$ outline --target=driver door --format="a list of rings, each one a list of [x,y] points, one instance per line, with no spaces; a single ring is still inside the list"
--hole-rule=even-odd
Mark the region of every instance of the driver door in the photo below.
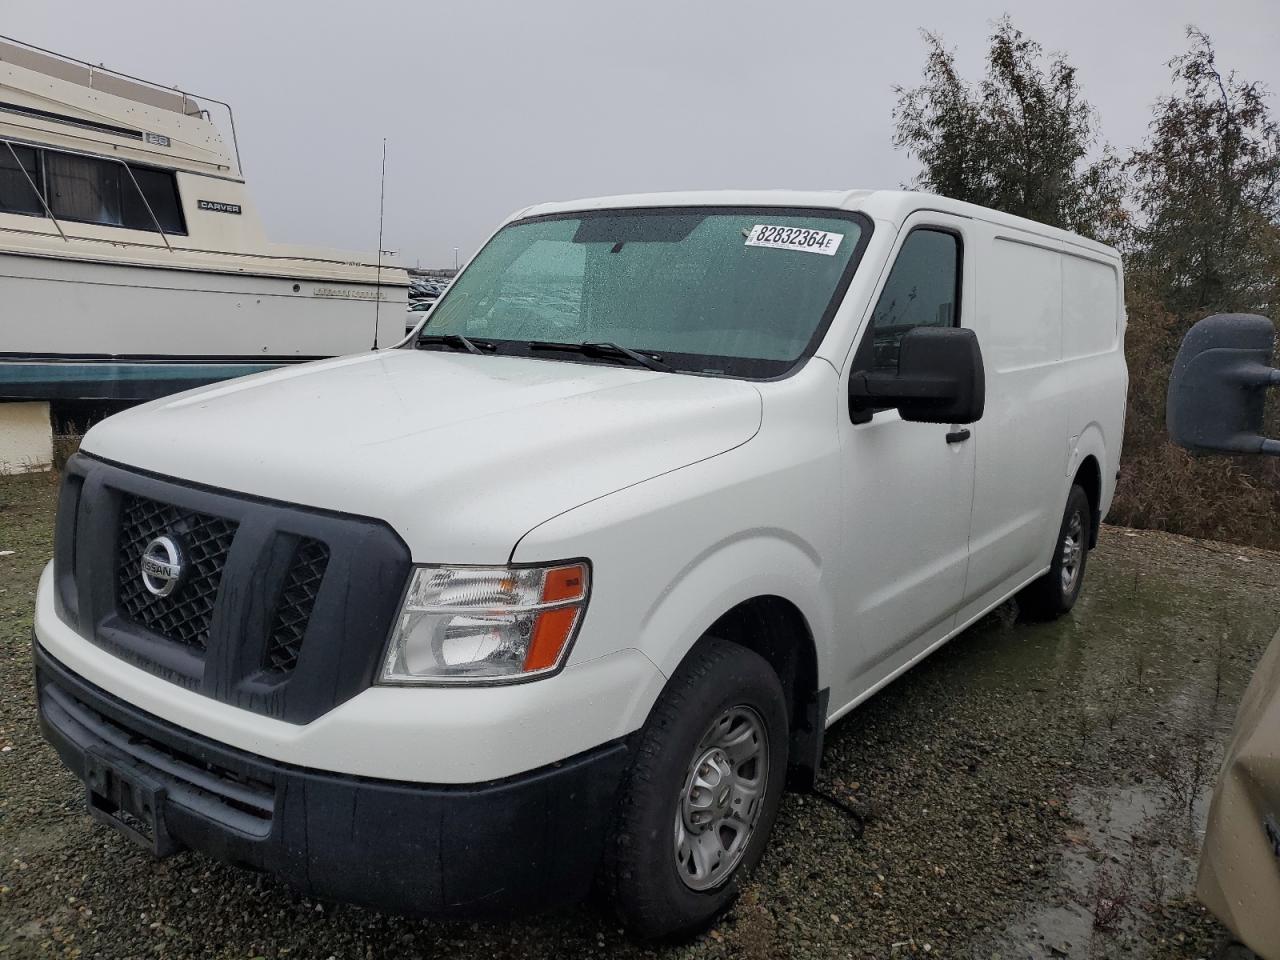
[[[833,702],[840,703],[861,695],[940,641],[952,630],[964,595],[975,472],[976,424],[966,426],[904,422],[893,409],[851,416],[846,406],[840,417],[843,494],[844,567],[837,602],[842,664],[837,680],[848,683],[847,698],[833,688]],[[965,299],[964,264],[965,221],[933,213],[911,217],[901,230],[891,264],[843,377],[846,398],[849,372],[871,368],[896,369],[899,342],[907,330],[924,325],[961,326],[972,303]]]

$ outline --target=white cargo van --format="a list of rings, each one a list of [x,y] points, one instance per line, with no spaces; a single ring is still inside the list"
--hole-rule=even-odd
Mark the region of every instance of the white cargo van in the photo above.
[[[716,916],[763,853],[784,785],[811,785],[828,725],[1001,602],[1016,595],[1024,615],[1053,618],[1071,609],[1115,482],[1126,390],[1122,266],[1115,250],[1055,229],[939,197],[901,192],[720,192],[625,197],[537,206],[517,214],[492,237],[402,348],[277,370],[150,403],[96,425],[65,472],[53,561],[40,583],[34,638],[41,724],[66,764],[86,782],[90,810],[161,854],[185,847],[276,874],[308,893],[424,915],[471,915],[550,906],[600,885],[637,936],[685,934]]]

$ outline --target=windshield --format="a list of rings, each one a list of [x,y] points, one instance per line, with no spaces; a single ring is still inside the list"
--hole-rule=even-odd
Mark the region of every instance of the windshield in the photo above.
[[[423,334],[456,335],[487,341],[497,353],[526,353],[529,342],[609,343],[659,357],[665,366],[676,371],[755,377],[780,376],[815,346],[851,277],[865,222],[855,214],[775,208],[679,208],[656,210],[614,210],[530,219],[510,224],[495,235],[433,309]],[[553,359],[618,362],[619,357],[562,353]]]

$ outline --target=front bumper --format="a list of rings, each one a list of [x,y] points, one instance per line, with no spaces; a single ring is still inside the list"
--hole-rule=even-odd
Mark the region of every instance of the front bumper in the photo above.
[[[583,897],[600,860],[617,789],[628,760],[627,740],[621,739],[528,773],[476,784],[427,785],[324,772],[287,764],[223,745],[155,717],[88,683],[33,643],[40,727],[63,761],[82,780],[96,775],[102,763],[154,788],[157,847],[196,849],[223,861],[272,873],[306,894],[411,915],[469,917],[547,908]]]

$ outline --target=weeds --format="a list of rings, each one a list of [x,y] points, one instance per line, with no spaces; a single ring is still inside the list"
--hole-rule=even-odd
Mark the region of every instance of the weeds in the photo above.
[[[1100,931],[1110,931],[1128,914],[1132,897],[1132,877],[1130,869],[1117,877],[1106,867],[1102,867],[1096,874],[1090,888],[1089,897],[1093,928]]]
[[[1211,780],[1214,771],[1208,743],[1200,737],[1188,736],[1182,739],[1188,749],[1178,749],[1166,742],[1158,745],[1150,756],[1149,764],[1151,770],[1164,786],[1167,802],[1171,809],[1185,812],[1189,823],[1196,802]]]
[[[1077,733],[1082,744],[1089,740],[1093,724],[1091,719],[1087,712],[1081,711],[1077,717]]]
[[[1168,901],[1169,885],[1169,866],[1152,845],[1144,846],[1140,859],[1140,864],[1145,885],[1146,901],[1146,909],[1151,912],[1159,911]]]
[[[1113,733],[1120,714],[1120,709],[1117,699],[1110,698],[1103,710],[1103,716],[1107,724],[1109,734]]]
[[[1214,685],[1214,702],[1216,703],[1220,700],[1224,668],[1225,658],[1224,637],[1220,635],[1217,640],[1216,647],[1215,662]]]
[[[74,422],[69,422],[61,425],[61,430],[53,434],[53,466],[55,471],[59,473],[64,469],[68,460],[78,451],[81,440],[85,431],[80,425]]]

